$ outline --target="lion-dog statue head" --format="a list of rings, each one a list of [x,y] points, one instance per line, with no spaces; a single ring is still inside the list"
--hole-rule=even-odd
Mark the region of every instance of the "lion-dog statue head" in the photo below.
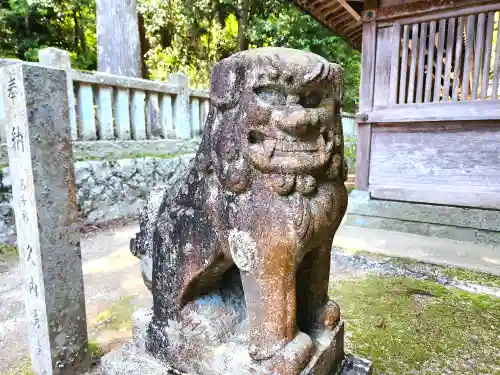
[[[347,173],[343,155],[343,137],[340,115],[341,72],[339,67],[312,53],[282,48],[261,48],[238,53],[218,63],[213,70],[211,80],[211,107],[199,149],[178,191],[166,193],[153,223],[142,223],[135,246],[150,244],[153,267],[151,288],[154,300],[153,317],[150,325],[148,350],[184,371],[199,374],[219,374],[209,364],[206,353],[221,347],[241,336],[251,366],[260,366],[275,374],[288,375],[304,374],[314,352],[313,332],[334,330],[340,319],[339,307],[327,297],[332,240],[347,207],[347,194],[344,184]],[[243,364],[233,374],[260,373],[245,370]],[[229,364],[233,358],[220,373],[232,374]]]

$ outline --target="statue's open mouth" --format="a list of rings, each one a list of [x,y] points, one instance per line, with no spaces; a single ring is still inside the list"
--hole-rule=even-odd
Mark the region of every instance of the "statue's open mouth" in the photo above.
[[[334,145],[334,136],[333,131],[326,131],[321,133],[312,139],[304,139],[274,136],[253,130],[248,134],[249,157],[252,163],[259,169],[265,172],[284,172],[293,173],[298,172],[302,173],[312,171],[324,165],[328,160],[332,153]]]

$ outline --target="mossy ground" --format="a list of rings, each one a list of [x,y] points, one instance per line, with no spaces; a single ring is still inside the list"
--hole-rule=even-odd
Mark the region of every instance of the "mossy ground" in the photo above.
[[[113,330],[117,331],[126,329],[128,330],[132,329],[132,314],[138,308],[134,302],[134,296],[126,296],[117,300],[107,309],[98,314],[96,321],[96,331],[100,331],[104,329]]]
[[[435,375],[439,374],[496,375],[500,373],[500,300],[482,295],[475,295],[452,288],[447,288],[431,281],[423,281],[402,277],[385,277],[370,275],[364,278],[334,281],[329,294],[341,304],[346,325],[348,351],[371,359],[375,365],[374,375]]]
[[[10,262],[18,258],[18,249],[16,246],[12,246],[7,244],[0,243],[0,261]]]
[[[1,373],[0,375],[35,375],[31,364],[31,360],[26,359],[22,365],[5,373]],[[101,358],[104,354],[103,350],[97,342],[93,341],[88,341],[88,349],[92,358],[94,359]]]
[[[75,162],[82,161],[105,160],[135,159],[146,158],[170,159],[186,155],[192,153],[192,152],[165,153],[161,154],[162,153],[151,153],[143,152],[141,153],[137,153],[125,155],[121,155],[118,157],[112,155],[104,156],[94,156],[90,155],[80,156],[75,156]]]

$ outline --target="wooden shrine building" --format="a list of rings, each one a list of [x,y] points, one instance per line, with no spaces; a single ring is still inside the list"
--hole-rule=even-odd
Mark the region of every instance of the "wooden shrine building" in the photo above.
[[[499,90],[500,68],[500,1],[460,0],[421,1],[401,0],[346,1],[342,0],[296,0],[297,5],[356,47],[362,46],[362,70],[358,127],[356,190],[351,194],[347,219],[350,225],[396,230],[481,243],[500,244],[500,94]]]

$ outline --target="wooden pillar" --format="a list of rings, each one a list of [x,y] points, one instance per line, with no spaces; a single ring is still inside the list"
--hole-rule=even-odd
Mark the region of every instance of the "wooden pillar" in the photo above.
[[[373,107],[373,101],[375,70],[376,42],[376,21],[371,21],[363,25],[362,65],[360,91],[360,104],[359,111],[362,118],[364,113],[371,111]],[[363,118],[358,119],[357,145],[356,166],[356,189],[361,190],[368,190],[369,180],[370,150],[371,145],[372,123],[365,123]]]

